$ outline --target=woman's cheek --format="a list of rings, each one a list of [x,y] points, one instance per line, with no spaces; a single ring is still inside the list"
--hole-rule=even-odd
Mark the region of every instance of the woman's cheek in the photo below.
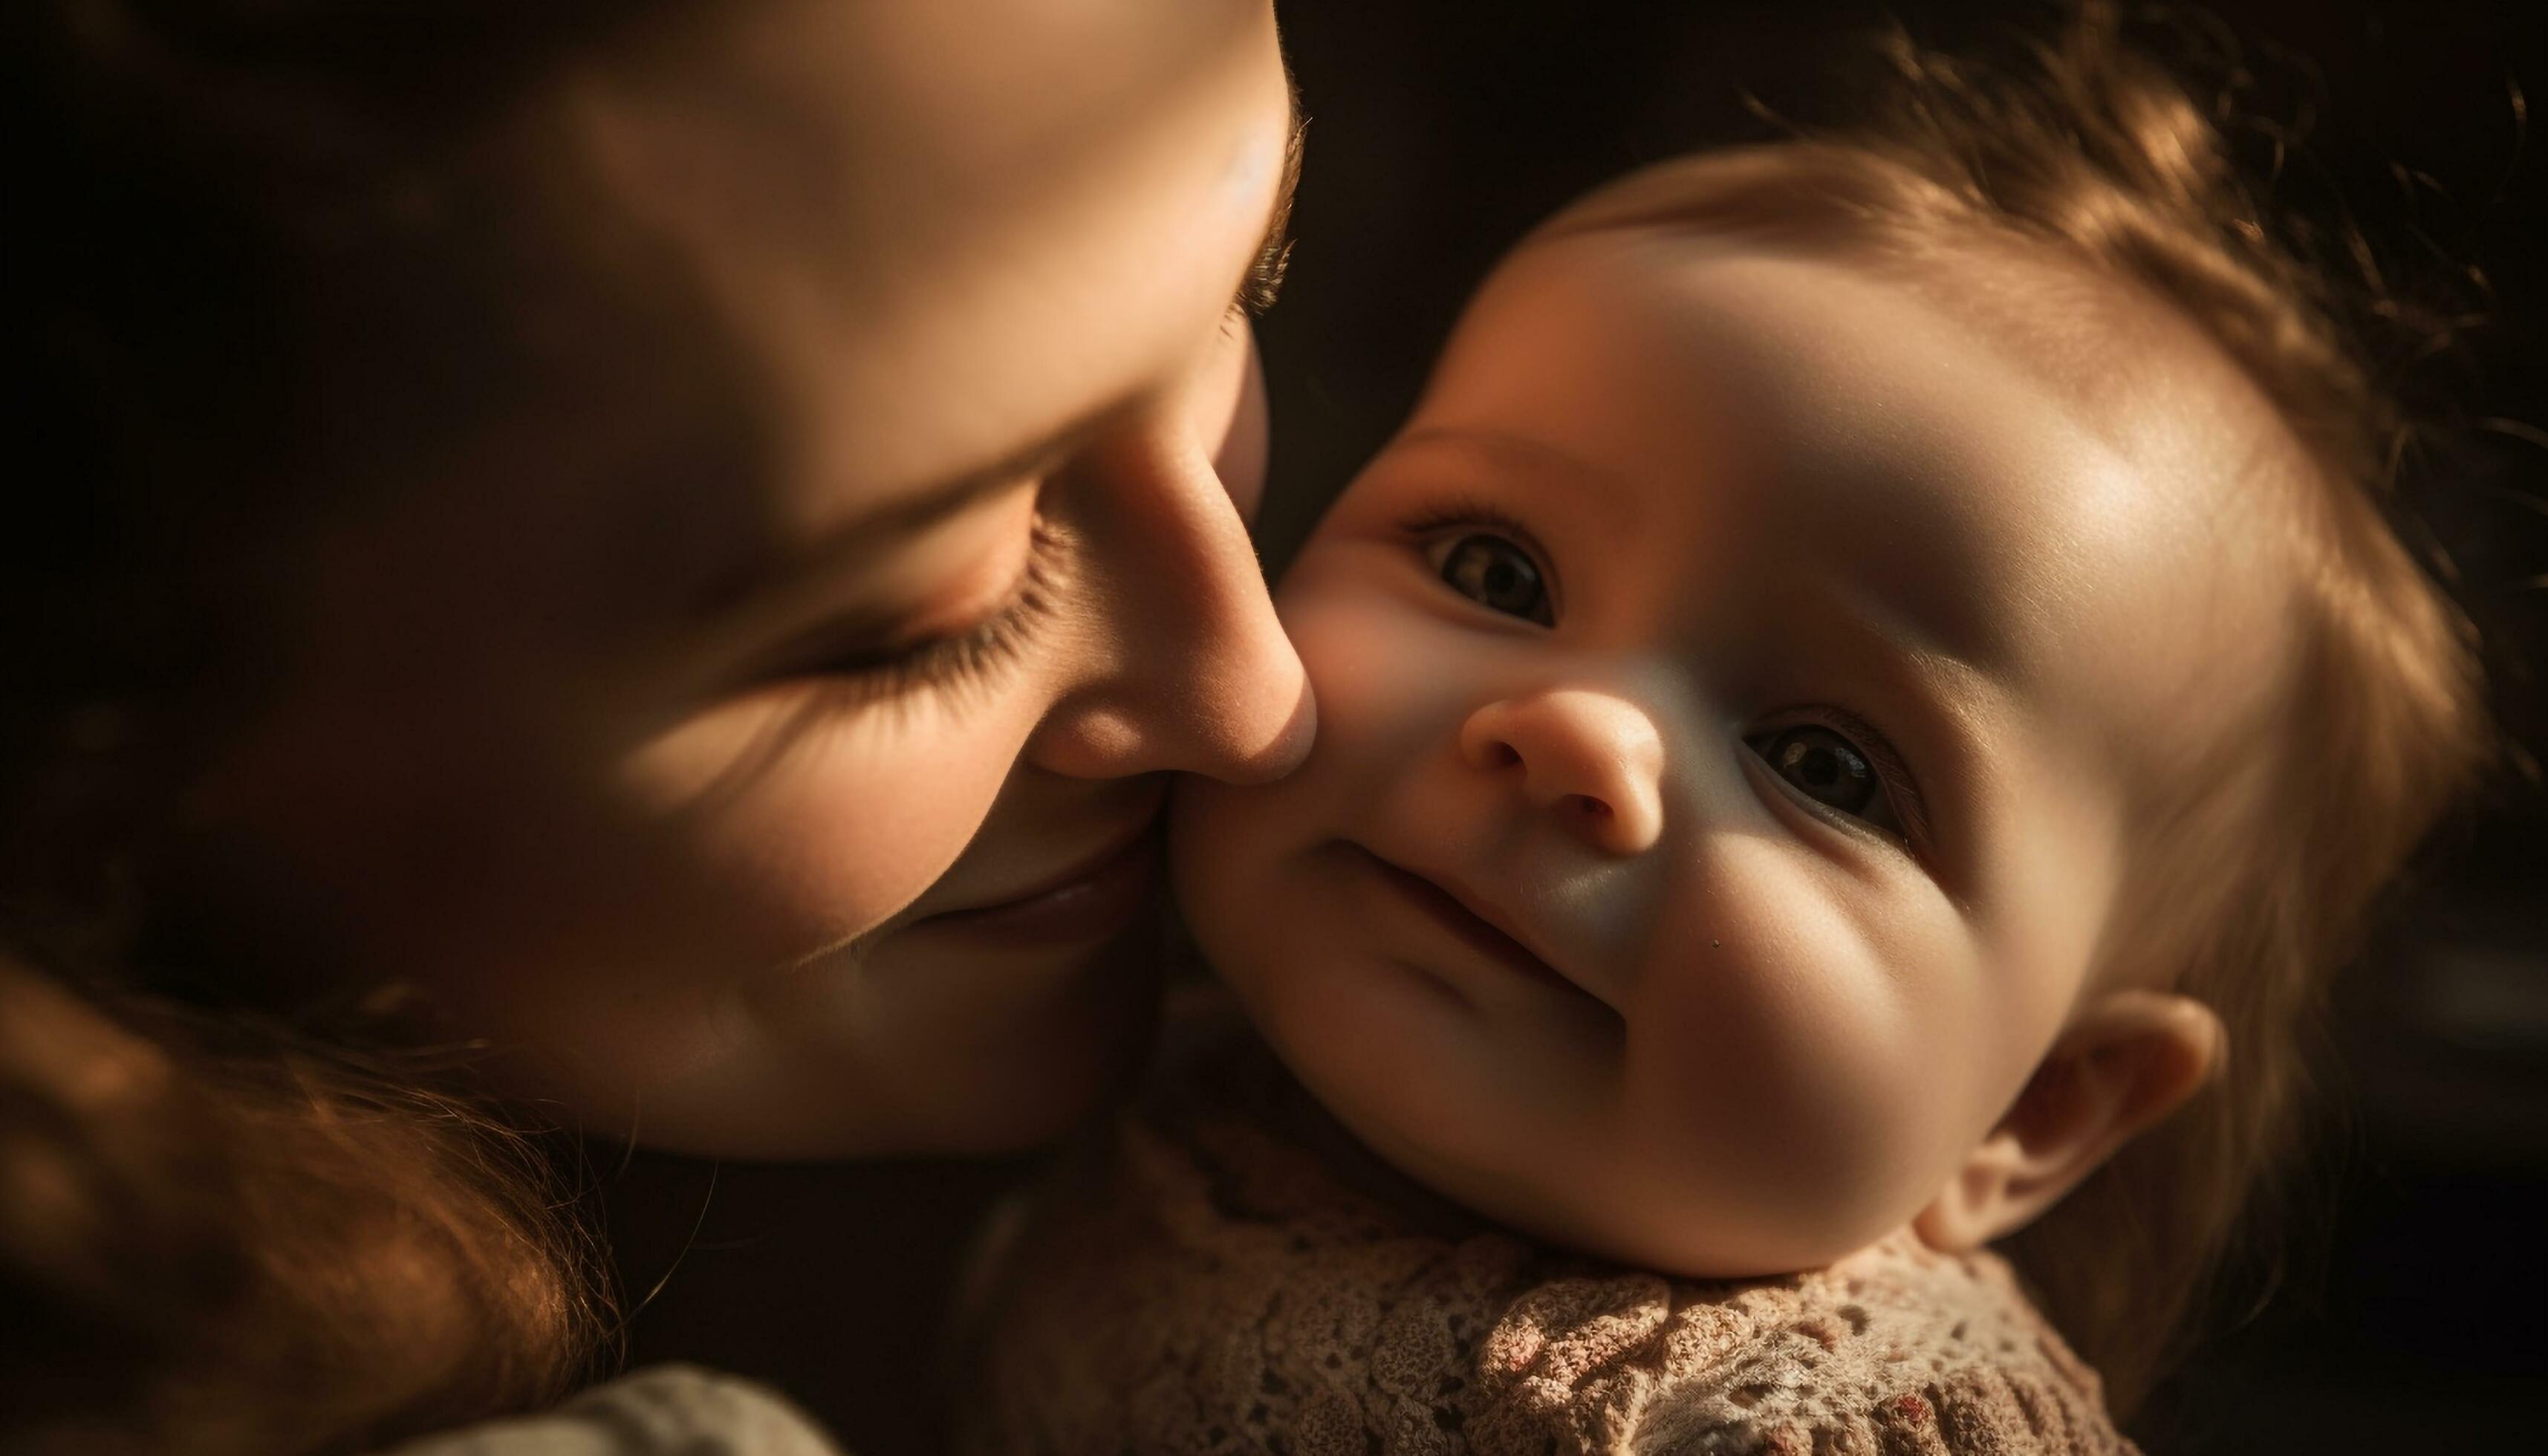
[[[751,923],[738,927],[774,957],[792,958],[875,929],[917,899],[956,862],[987,815],[1024,739],[1024,730],[985,715],[978,723],[926,698],[826,709],[805,690],[726,705],[700,716],[646,746],[628,760],[623,779],[644,806],[687,841],[687,855]]]

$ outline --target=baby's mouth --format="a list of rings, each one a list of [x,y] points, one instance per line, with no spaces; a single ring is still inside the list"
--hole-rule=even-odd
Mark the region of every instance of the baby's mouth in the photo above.
[[[1506,927],[1505,918],[1491,901],[1398,864],[1356,844],[1347,847],[1366,861],[1385,886],[1432,922],[1480,956],[1522,976],[1589,998],[1593,994],[1562,972]]]

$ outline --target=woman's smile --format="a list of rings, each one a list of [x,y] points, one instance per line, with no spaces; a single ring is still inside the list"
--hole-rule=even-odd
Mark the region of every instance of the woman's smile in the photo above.
[[[912,931],[950,933],[983,945],[1051,948],[1106,940],[1125,928],[1148,898],[1157,880],[1157,839],[1154,810],[1133,834],[1116,838],[1061,869],[1003,899],[931,914],[914,923]]]

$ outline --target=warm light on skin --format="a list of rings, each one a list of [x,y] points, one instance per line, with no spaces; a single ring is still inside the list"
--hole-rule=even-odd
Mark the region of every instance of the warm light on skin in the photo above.
[[[990,941],[931,917],[1009,903],[1142,834],[1170,771],[1253,782],[1297,763],[1313,722],[1300,669],[1275,620],[1240,513],[1261,490],[1265,428],[1250,332],[1231,306],[1276,210],[1294,119],[1269,3],[764,4],[699,8],[582,63],[528,112],[523,147],[590,196],[618,252],[693,303],[750,398],[749,450],[692,460],[655,444],[677,410],[633,400],[596,439],[510,444],[476,475],[403,491],[329,530],[294,610],[313,626],[286,692],[203,798],[202,824],[278,867],[284,907],[346,980],[416,983],[462,1032],[504,1049],[503,1070],[583,1126],[692,1151],[819,1157],[1009,1147],[1068,1125],[1138,1048],[1152,992],[1146,960],[1083,930]],[[1032,596],[1015,633],[950,680],[896,684],[870,669],[912,643],[965,635]]]
[[[1677,1273],[1733,1276],[1819,1266],[1914,1223],[1935,1242],[1961,1247],[2020,1225],[2204,1079],[2218,1041],[2210,1012],[2161,991],[2171,968],[2136,963],[2117,910],[2138,829],[2191,757],[2277,689],[2295,570],[2265,530],[2222,531],[2304,466],[2268,409],[2209,347],[2134,293],[2006,246],[1974,247],[1892,274],[1875,264],[1641,228],[1544,239],[1507,260],[1469,308],[1412,418],[1335,505],[1283,583],[1277,601],[1320,701],[1320,734],[1303,771],[1272,786],[1180,788],[1173,845],[1179,891],[1203,949],[1306,1085],[1381,1155],[1463,1204],[1557,1240]],[[1794,723],[1872,726],[1918,786],[1895,834],[1797,794],[1747,742]],[[1444,581],[1445,542],[1478,531],[1523,540],[1549,581],[1553,626],[1493,610]],[[1380,860],[1434,880],[1574,982],[1556,982],[1411,897]],[[2049,349],[2011,300],[2084,300],[2063,318],[2112,347]],[[2019,1098],[2051,1062],[2071,1072],[2061,1097]]]

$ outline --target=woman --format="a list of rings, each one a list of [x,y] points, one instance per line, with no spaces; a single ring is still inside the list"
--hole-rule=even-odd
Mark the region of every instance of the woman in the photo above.
[[[22,200],[36,203],[38,438],[5,529],[7,1029],[0,1042],[7,1438],[215,1450],[341,1449],[545,1403],[575,1379],[605,1321],[509,1129],[521,1116],[691,1152],[825,1158],[1015,1148],[1065,1127],[1138,1045],[1149,975],[1118,947],[1149,884],[1149,829],[1168,771],[1246,780],[1284,774],[1307,746],[1313,707],[1265,596],[1240,516],[1262,478],[1264,410],[1243,310],[1277,275],[1298,136],[1268,3],[592,0],[567,5],[62,4],[13,14]]]

